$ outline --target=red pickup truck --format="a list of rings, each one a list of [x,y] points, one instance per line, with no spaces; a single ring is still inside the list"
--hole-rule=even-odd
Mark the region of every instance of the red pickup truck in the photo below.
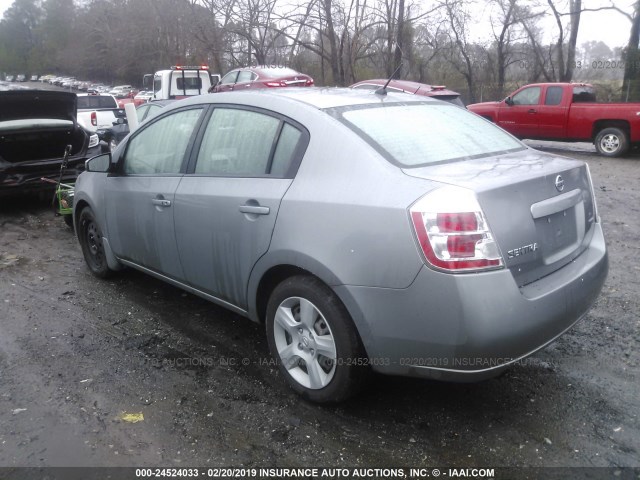
[[[590,84],[566,83],[541,83],[523,86],[502,101],[473,104],[466,106],[469,110],[495,123],[518,138],[549,140],[569,142],[593,142],[598,152],[604,156],[617,157],[626,153],[632,145],[640,144],[640,103],[596,103],[595,89]]]

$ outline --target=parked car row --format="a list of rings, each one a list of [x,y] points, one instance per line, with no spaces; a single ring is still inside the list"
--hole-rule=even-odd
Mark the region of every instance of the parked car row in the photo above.
[[[109,93],[115,96],[114,90],[122,97],[133,96],[132,93],[137,91],[129,85],[115,87],[96,82],[79,80],[72,76],[42,75],[38,80],[43,83],[47,83],[72,90],[77,91],[91,93]]]
[[[5,77],[5,81],[8,82],[26,82],[27,80],[27,75],[23,74],[19,74],[17,75],[8,75]],[[32,75],[29,77],[29,81],[38,81],[39,77],[38,75]]]

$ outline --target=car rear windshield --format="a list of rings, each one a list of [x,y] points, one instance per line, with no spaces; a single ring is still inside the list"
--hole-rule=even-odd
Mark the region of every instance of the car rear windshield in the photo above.
[[[79,96],[77,102],[77,109],[83,109],[118,108],[117,102],[110,96]]]
[[[371,144],[391,162],[403,167],[417,167],[431,164],[489,156],[526,149],[525,146],[513,137],[484,119],[459,107],[438,102],[383,105],[354,107],[341,111],[341,120]]]

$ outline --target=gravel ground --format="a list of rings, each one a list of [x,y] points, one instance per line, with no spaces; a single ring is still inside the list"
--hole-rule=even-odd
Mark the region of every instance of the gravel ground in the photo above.
[[[127,271],[106,282],[89,274],[73,232],[47,208],[47,201],[5,198],[0,208],[0,467],[27,466],[154,466],[405,467],[640,467],[640,374],[639,261],[640,155],[605,160],[582,147],[535,143],[539,147],[586,160],[591,169],[610,254],[610,273],[601,296],[587,317],[550,347],[496,379],[474,384],[451,384],[378,376],[361,396],[337,407],[321,407],[303,402],[290,392],[269,360],[263,327],[135,271]]]

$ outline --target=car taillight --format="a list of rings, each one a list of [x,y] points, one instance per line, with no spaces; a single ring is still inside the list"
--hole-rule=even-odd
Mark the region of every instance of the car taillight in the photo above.
[[[310,78],[306,81],[305,86],[313,86],[314,84],[314,80]]]
[[[431,266],[451,272],[475,271],[503,267],[503,260],[483,212],[474,193],[467,189],[456,187],[443,187],[424,196],[411,206],[409,211],[419,244],[426,260]]]
[[[97,126],[97,114],[94,110],[91,114],[91,123],[93,126]]]

